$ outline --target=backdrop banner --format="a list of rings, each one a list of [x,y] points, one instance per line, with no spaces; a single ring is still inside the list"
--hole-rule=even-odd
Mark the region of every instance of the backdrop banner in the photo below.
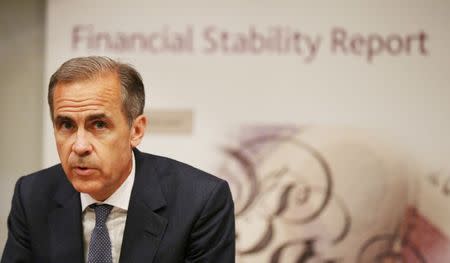
[[[450,218],[448,157],[450,153],[450,108],[449,99],[450,37],[450,4],[445,0],[428,3],[419,0],[381,1],[370,3],[353,0],[345,0],[338,3],[283,0],[279,1],[168,1],[154,0],[106,1],[66,1],[48,0],[47,5],[46,58],[46,80],[67,59],[78,56],[103,55],[134,65],[142,75],[146,89],[146,114],[149,118],[148,133],[139,147],[141,150],[178,159],[225,179],[230,183],[236,207],[237,262],[449,262]],[[58,162],[47,104],[44,110],[44,167]]]

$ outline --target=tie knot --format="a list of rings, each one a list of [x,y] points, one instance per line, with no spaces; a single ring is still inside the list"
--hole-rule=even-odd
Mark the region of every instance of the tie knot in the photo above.
[[[111,211],[113,207],[111,205],[103,204],[96,204],[89,206],[94,209],[95,213],[96,222],[96,226],[101,226],[105,225],[106,221],[107,218]]]

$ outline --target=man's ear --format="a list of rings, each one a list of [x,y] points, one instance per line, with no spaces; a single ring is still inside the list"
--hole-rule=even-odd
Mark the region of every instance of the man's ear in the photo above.
[[[145,133],[145,131],[147,124],[147,117],[144,115],[139,115],[133,122],[131,129],[130,139],[132,148],[133,147],[137,147],[141,141]]]

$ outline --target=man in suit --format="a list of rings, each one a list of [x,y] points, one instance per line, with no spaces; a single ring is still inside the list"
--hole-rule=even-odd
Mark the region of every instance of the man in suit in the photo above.
[[[52,76],[49,84],[48,99],[58,153],[61,163],[19,179],[15,188],[11,210],[8,220],[8,238],[0,263],[30,262],[57,263],[101,262],[105,263],[152,262],[170,263],[187,262],[234,262],[235,253],[234,208],[228,184],[220,179],[185,164],[166,158],[143,153],[136,149],[144,134],[148,119],[143,114],[145,98],[142,80],[138,72],[132,67],[105,57],[82,57],[72,59],[64,63]]]

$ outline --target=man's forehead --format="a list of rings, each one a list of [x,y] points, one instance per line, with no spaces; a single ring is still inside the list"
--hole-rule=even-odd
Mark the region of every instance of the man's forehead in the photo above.
[[[63,83],[57,85],[55,91],[53,99],[54,99],[54,115],[60,115],[78,113],[83,113],[83,115],[106,113],[110,111],[116,111],[118,107],[121,107],[120,85],[116,81],[114,78],[99,78],[91,81],[73,82],[65,84]]]

